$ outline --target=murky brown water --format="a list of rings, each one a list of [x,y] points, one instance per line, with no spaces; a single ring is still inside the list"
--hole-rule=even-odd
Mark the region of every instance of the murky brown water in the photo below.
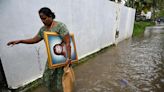
[[[145,36],[138,37],[127,40],[124,41],[118,44],[118,46],[111,47],[107,49],[102,53],[82,64],[75,68],[76,81],[75,86],[75,92],[164,92],[164,34],[153,34],[152,32],[150,36],[150,34]]]

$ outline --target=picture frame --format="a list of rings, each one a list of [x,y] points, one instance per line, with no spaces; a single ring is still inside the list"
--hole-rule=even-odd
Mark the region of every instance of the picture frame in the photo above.
[[[65,43],[64,45],[61,38],[56,32],[44,32],[44,39],[46,46],[47,53],[48,57],[48,64],[49,68],[56,68],[64,66],[66,63],[67,54],[66,49]],[[71,61],[72,59],[71,63],[78,63],[78,58],[76,50],[76,46],[74,38],[74,34],[72,33],[70,33],[70,37],[71,53]]]

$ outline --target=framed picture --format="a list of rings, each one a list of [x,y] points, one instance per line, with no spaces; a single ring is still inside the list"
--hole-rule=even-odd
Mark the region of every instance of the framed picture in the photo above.
[[[66,47],[61,38],[57,33],[53,32],[44,32],[44,38],[46,46],[48,56],[48,60],[49,68],[55,68],[64,66],[66,63],[67,54]],[[74,34],[72,33],[70,33],[70,37],[71,53],[71,57],[72,63],[76,63],[78,62],[78,58],[77,55],[75,42],[74,38]]]

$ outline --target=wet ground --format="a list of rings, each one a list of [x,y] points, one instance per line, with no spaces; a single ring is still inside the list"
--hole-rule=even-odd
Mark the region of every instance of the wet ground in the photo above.
[[[164,92],[164,34],[155,34],[151,33],[151,35],[148,35],[135,38],[123,41],[124,42],[119,43],[116,47],[112,47],[108,49],[103,53],[91,59],[87,62],[75,68],[76,80],[75,92],[138,92]]]
[[[75,84],[75,92],[164,92],[164,34],[162,33],[153,33],[152,30],[149,34],[149,30],[146,35],[142,35],[142,36],[126,40],[120,43],[116,46],[111,47],[106,49],[101,53],[90,59],[86,62],[81,64],[74,68],[75,72],[76,79]],[[46,92],[46,90],[43,86],[42,88],[38,88],[33,92]]]

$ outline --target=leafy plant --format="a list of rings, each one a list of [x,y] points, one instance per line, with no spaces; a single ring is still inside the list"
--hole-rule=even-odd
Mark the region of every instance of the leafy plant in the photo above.
[[[139,22],[135,22],[134,24],[133,35],[131,36],[137,36],[142,34],[143,32],[144,34],[145,28],[148,26],[152,26],[156,24],[153,22],[145,22],[141,21]]]

